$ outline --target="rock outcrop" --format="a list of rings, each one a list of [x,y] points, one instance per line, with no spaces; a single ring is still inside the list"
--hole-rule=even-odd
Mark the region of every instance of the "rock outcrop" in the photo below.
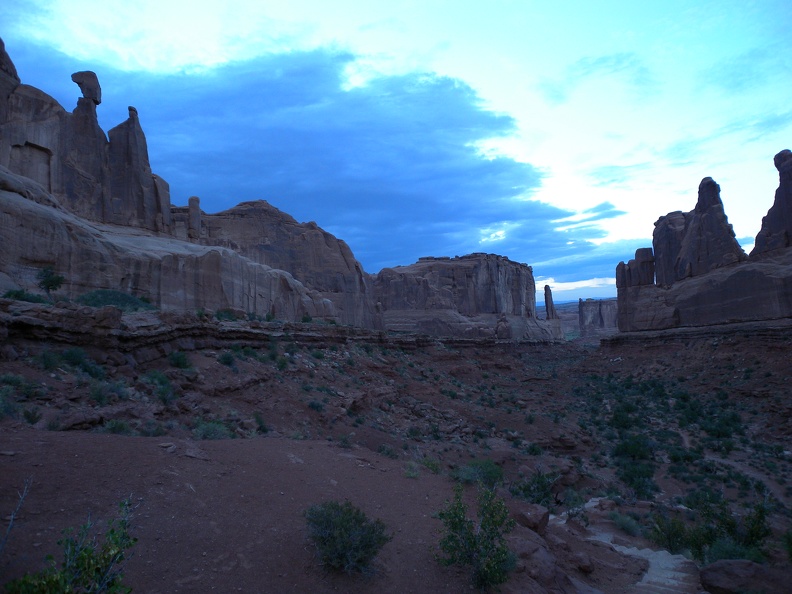
[[[732,227],[728,222],[720,196],[720,188],[711,177],[702,180],[699,187],[697,204],[693,211],[687,213],[675,212],[662,217],[656,222],[653,236],[656,282],[662,286],[671,286],[674,282],[709,272],[714,269],[746,260],[746,256],[736,239]]]
[[[478,253],[454,258],[423,257],[415,264],[384,269],[375,277],[374,288],[378,308],[382,311],[385,328],[394,331],[466,337],[491,336],[516,339],[562,339],[560,324],[536,320],[535,284],[531,267],[493,254]]]
[[[785,149],[774,156],[774,163],[779,173],[779,186],[775,194],[774,203],[762,221],[762,226],[755,240],[755,246],[751,253],[752,258],[760,257],[764,254],[776,250],[784,249],[792,246],[792,151]]]
[[[200,213],[198,198],[192,197],[188,208],[174,209],[174,222],[177,235],[200,244],[226,247],[257,263],[288,272],[306,286],[333,304],[337,321],[344,324],[373,329],[382,329],[382,316],[376,311],[371,278],[365,272],[346,243],[318,227],[316,223],[299,223],[292,217],[262,200],[242,203],[228,210],[215,214]]]
[[[665,329],[686,326],[701,326],[792,317],[792,253],[788,240],[792,234],[792,153],[783,150],[774,159],[781,178],[775,202],[765,218],[750,258],[741,249],[727,220],[719,194],[719,186],[710,178],[705,178],[700,185],[698,202],[695,209],[688,213],[675,212],[660,218],[655,225],[653,240],[654,252],[648,248],[637,249],[635,259],[626,264],[621,261],[615,271],[618,294],[618,327],[623,332]]]
[[[553,300],[551,287],[548,285],[544,285],[544,296],[545,302],[546,320],[555,320],[560,318],[556,310]]]
[[[580,299],[578,305],[578,309],[580,336],[584,338],[599,337],[608,336],[618,332],[618,305],[616,299],[604,299],[600,300],[590,299]]]

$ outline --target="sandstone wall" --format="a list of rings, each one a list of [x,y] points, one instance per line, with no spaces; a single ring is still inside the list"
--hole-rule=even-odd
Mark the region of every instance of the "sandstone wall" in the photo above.
[[[580,299],[578,305],[578,312],[580,336],[586,338],[608,336],[618,332],[618,304],[616,299]]]
[[[385,328],[393,331],[410,332],[422,332],[438,335],[465,336],[490,336],[506,339],[563,339],[559,321],[540,321],[536,319],[535,284],[531,267],[493,254],[472,254],[467,256],[448,258],[422,258],[415,264],[384,269],[375,277],[374,290],[378,306],[383,313]]]

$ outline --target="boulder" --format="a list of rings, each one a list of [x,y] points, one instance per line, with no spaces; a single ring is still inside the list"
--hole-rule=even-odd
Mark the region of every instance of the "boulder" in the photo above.
[[[747,560],[720,560],[701,568],[700,573],[701,586],[710,594],[738,594],[744,592],[761,592],[765,594],[783,594],[789,591],[789,586],[792,573],[789,568],[783,569],[770,567]]]
[[[774,156],[774,164],[779,173],[779,186],[775,194],[774,202],[767,214],[763,219],[761,228],[755,239],[755,246],[750,255],[753,258],[761,257],[763,254],[792,246],[792,151],[785,149]]]

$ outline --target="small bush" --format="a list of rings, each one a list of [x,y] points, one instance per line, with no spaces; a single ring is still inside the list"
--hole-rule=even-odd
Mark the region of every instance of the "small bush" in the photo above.
[[[131,504],[128,498],[120,504],[119,518],[110,521],[102,543],[98,542],[96,536],[91,534],[94,524],[89,520],[75,533],[73,529],[68,529],[63,532],[63,538],[57,542],[63,548],[63,560],[59,567],[49,556],[49,567],[41,572],[28,574],[5,585],[7,594],[59,594],[69,592],[110,593],[114,594],[129,593],[133,591],[122,584],[123,575],[121,567],[126,558],[127,551],[138,541],[129,534],[131,515]]]
[[[452,473],[452,477],[461,482],[467,484],[481,482],[485,487],[493,488],[503,482],[503,469],[490,459],[484,459],[482,460],[473,460],[468,465],[458,468]]]
[[[193,436],[197,439],[202,439],[212,440],[233,438],[234,436],[228,427],[219,421],[199,421],[192,430]]]
[[[185,352],[179,351],[174,351],[169,354],[168,360],[171,366],[179,369],[188,369],[192,366],[189,358]]]
[[[533,503],[552,509],[555,502],[555,496],[553,490],[555,484],[559,478],[559,475],[544,473],[537,469],[531,477],[525,478],[512,484],[510,490],[512,494]]]
[[[18,290],[10,290],[5,292],[3,296],[4,298],[33,303],[47,303],[47,300],[43,296],[30,293],[22,289]]]
[[[235,363],[235,359],[234,354],[230,351],[224,351],[218,358],[218,362],[224,365],[229,367],[233,367]]]
[[[34,425],[42,418],[42,414],[37,407],[29,407],[23,411],[23,417],[29,424]]]
[[[105,375],[105,369],[91,359],[83,349],[76,347],[75,348],[67,349],[62,352],[60,356],[61,361],[75,369],[82,371],[94,379],[104,379]]]
[[[370,521],[364,512],[347,501],[343,503],[330,501],[310,507],[305,513],[309,534],[315,545],[322,564],[329,569],[342,570],[348,573],[368,571],[371,563],[384,545],[393,538],[386,533],[386,525],[380,520]]]
[[[15,389],[11,386],[0,386],[0,419],[1,419],[7,416],[12,417],[17,417],[19,407],[15,400]]]
[[[108,290],[100,289],[79,296],[74,300],[79,304],[96,308],[108,306],[113,306],[124,312],[131,312],[151,310],[157,309],[153,305],[132,295],[115,290]]]
[[[176,396],[175,392],[170,380],[163,372],[156,370],[152,370],[145,375],[143,379],[147,383],[153,386],[156,395],[163,405],[167,406],[173,401]]]
[[[236,315],[233,310],[227,309],[220,309],[215,314],[215,318],[219,321],[234,321],[237,319]]]
[[[613,510],[610,515],[610,519],[614,522],[617,527],[630,536],[635,537],[641,535],[641,526],[633,516],[621,514]]]
[[[652,516],[652,524],[648,536],[651,541],[674,554],[678,553],[685,549],[689,542],[688,535],[688,531],[684,523],[681,519],[663,514]]]
[[[503,583],[508,579],[508,574],[515,565],[515,557],[507,547],[504,535],[511,531],[515,524],[514,520],[509,518],[509,512],[504,502],[496,496],[493,490],[483,488],[479,490],[478,507],[478,523],[467,517],[467,507],[462,500],[462,485],[456,485],[454,489],[454,500],[447,503],[445,508],[438,513],[438,518],[442,521],[445,531],[439,545],[443,555],[437,558],[444,565],[460,564],[473,566],[472,582],[475,586],[482,589]]]
[[[44,291],[50,297],[51,292],[57,290],[61,287],[65,280],[63,276],[55,273],[51,267],[45,267],[37,272],[38,287]]]
[[[398,459],[398,453],[393,447],[388,444],[381,444],[378,448],[378,453],[389,458],[394,459]]]

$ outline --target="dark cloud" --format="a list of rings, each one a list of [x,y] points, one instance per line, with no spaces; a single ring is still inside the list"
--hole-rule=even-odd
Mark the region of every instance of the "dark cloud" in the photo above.
[[[640,94],[645,93],[656,85],[655,80],[650,71],[637,54],[630,52],[624,52],[608,55],[582,58],[569,66],[560,80],[546,80],[540,86],[540,90],[550,103],[559,104],[568,100],[570,95],[583,83],[590,78],[607,76],[618,77]]]
[[[348,243],[367,271],[375,272],[383,267],[414,262],[421,256],[459,255],[480,251],[495,252],[535,266],[537,274],[570,280],[612,276],[617,259],[590,241],[604,236],[596,222],[622,214],[605,202],[574,218],[575,213],[530,199],[543,178],[535,167],[506,158],[489,158],[475,148],[480,140],[510,135],[516,128],[513,118],[487,110],[475,92],[461,81],[423,73],[375,78],[362,87],[345,88],[344,71],[355,57],[344,52],[314,51],[274,55],[220,67],[207,73],[160,76],[106,70],[97,72],[104,91],[99,120],[106,130],[127,118],[127,105],[135,105],[147,136],[152,169],[170,183],[173,203],[185,204],[190,195],[200,196],[203,210],[216,213],[245,200],[264,199],[302,221],[312,220]],[[71,110],[79,93],[68,74],[91,66],[48,53],[45,59],[29,46],[23,49],[8,47],[23,77],[34,75],[31,83],[52,93]],[[549,267],[538,270],[536,262],[547,262]],[[489,232],[494,240],[481,242]]]

